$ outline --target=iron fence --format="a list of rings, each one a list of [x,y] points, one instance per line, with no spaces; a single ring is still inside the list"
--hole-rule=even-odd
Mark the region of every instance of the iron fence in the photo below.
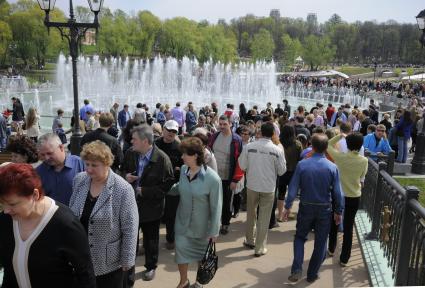
[[[402,187],[387,171],[387,164],[384,162],[377,163],[373,160],[369,158],[369,165],[362,194],[361,203],[361,208],[365,210],[372,224],[371,230],[366,237],[367,241],[379,241],[382,249],[387,260],[387,264],[393,272],[394,286],[405,286],[410,285],[421,286],[425,286],[425,208],[418,202],[419,190],[413,186]]]

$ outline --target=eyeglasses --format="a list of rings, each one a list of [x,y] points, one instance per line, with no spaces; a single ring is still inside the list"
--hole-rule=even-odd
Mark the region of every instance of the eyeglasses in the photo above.
[[[165,130],[171,133],[177,134],[177,131],[175,130],[170,130],[166,128],[165,129]]]

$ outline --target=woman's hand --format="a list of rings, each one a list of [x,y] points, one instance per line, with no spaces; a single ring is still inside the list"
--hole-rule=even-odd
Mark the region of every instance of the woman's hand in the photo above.
[[[122,270],[125,272],[131,269],[131,267],[127,266],[122,266]]]

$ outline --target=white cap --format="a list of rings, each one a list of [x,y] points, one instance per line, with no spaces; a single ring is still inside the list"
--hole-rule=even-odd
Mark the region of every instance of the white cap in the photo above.
[[[165,129],[169,130],[173,130],[177,132],[179,131],[179,127],[177,122],[174,120],[169,120],[165,122],[164,127]]]

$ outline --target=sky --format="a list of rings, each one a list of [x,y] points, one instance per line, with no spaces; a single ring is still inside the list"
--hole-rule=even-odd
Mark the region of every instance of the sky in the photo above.
[[[416,23],[415,17],[421,10],[425,9],[425,1],[417,0],[352,0],[348,1],[344,0],[105,0],[103,5],[108,7],[112,10],[119,9],[123,10],[128,13],[135,12],[142,10],[148,10],[160,18],[165,19],[180,16],[199,21],[205,19],[212,23],[216,23],[218,19],[223,18],[228,21],[232,19],[251,13],[257,16],[268,16],[271,9],[279,9],[282,16],[286,17],[297,18],[301,17],[305,19],[308,13],[316,13],[318,18],[319,22],[324,22],[329,19],[332,14],[336,13],[341,16],[343,20],[350,22],[372,20],[376,20],[379,22],[384,22],[391,19],[401,23]],[[57,0],[56,5],[65,11],[68,11],[69,1],[65,0]],[[88,7],[87,0],[74,0],[74,5],[80,5]]]

